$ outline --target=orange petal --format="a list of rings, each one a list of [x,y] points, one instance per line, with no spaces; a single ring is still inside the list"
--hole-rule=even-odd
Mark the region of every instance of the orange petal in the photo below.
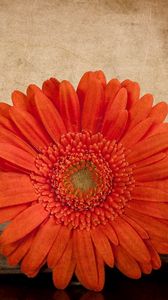
[[[168,148],[168,135],[165,133],[161,133],[163,134],[158,134],[154,136],[152,136],[144,140],[137,143],[131,150],[127,156],[127,161],[128,159],[129,163],[133,163],[144,159],[155,154]]]
[[[103,289],[105,281],[105,275],[104,262],[102,258],[96,250],[95,252],[96,261],[98,276],[98,282],[97,291],[101,291]]]
[[[105,88],[106,84],[106,78],[104,73],[102,72],[104,71],[99,70],[98,71],[94,71],[93,74],[93,76],[99,80],[104,88]]]
[[[57,108],[59,111],[59,103],[58,98],[59,100],[59,88],[60,82],[55,78],[51,78],[48,80],[44,81],[43,85],[42,86],[42,90],[45,95],[50,99]]]
[[[136,185],[145,187],[150,187],[162,190],[163,191],[166,193],[168,193],[168,179],[164,180],[162,180],[158,181],[160,180],[156,181],[146,182],[139,183],[141,182],[136,182]]]
[[[104,225],[100,225],[101,231],[105,232],[104,233],[108,238],[114,245],[118,245],[118,238],[113,228],[112,227],[109,223],[106,223],[104,227]]]
[[[140,94],[140,89],[139,84],[130,80],[126,80],[121,83],[121,86],[126,88],[127,89],[128,97],[127,105],[127,109],[130,109],[133,105],[139,98]]]
[[[129,129],[133,128],[134,127],[139,123],[144,120],[148,117],[150,112],[152,108],[153,100],[153,96],[150,94],[145,94],[144,96],[139,99],[140,100],[136,102],[135,105],[133,105],[129,112]]]
[[[3,117],[9,118],[9,110],[11,106],[9,104],[1,102],[0,105],[0,115],[5,116]]]
[[[149,201],[137,201],[133,200],[132,202],[131,200],[127,206],[132,209],[137,211],[146,215],[152,216],[158,218],[168,219],[168,204],[166,203],[157,203]]]
[[[54,268],[55,266],[61,258],[63,254],[70,239],[71,235],[71,231],[68,227],[64,226],[60,226],[59,233],[58,231],[57,237],[53,245],[52,246],[48,255],[47,261],[49,268]]]
[[[47,256],[48,253],[51,248],[56,237],[58,233],[60,226],[55,224],[53,218],[50,218],[47,222],[41,225],[34,239],[30,249],[26,256],[25,257],[22,263],[22,271],[26,273],[28,273],[39,268],[39,267],[43,261]]]
[[[94,79],[92,79],[88,87],[85,99],[83,104],[82,119],[82,129],[90,131],[92,131],[92,133],[96,133],[100,126],[100,124],[102,120],[102,112],[104,101],[104,94],[102,85],[98,80]]]
[[[2,234],[0,239],[2,243],[6,244],[14,242],[24,237],[24,236],[32,231],[44,221],[47,217],[49,213],[44,209],[42,205],[38,203],[29,207],[18,215],[7,227]]]
[[[1,246],[1,252],[4,256],[8,256],[17,249],[22,242],[23,238],[22,240],[16,241],[16,242],[4,245]]]
[[[72,239],[70,239],[66,248],[61,258],[58,262],[53,270],[53,281],[56,288],[61,289],[65,289],[69,283],[72,277],[74,271],[75,265],[75,260],[72,255]]]
[[[142,186],[136,186],[133,189],[132,193],[131,191],[131,197],[135,200],[145,201],[160,202],[168,202],[168,194],[163,191],[160,190],[155,188]]]
[[[84,74],[80,80],[80,81],[77,88],[77,92],[80,103],[81,109],[83,109],[83,104],[85,100],[86,94],[88,90],[88,88],[90,81],[91,80],[95,79],[101,83],[104,88],[106,84],[105,76],[103,72],[101,71],[94,72],[90,71],[85,73]]]
[[[75,270],[75,274],[79,281],[85,288],[93,290],[92,289],[92,285],[89,285],[88,281],[87,280],[86,274],[83,273],[79,265],[77,265]]]
[[[129,216],[123,215],[122,214],[122,218],[133,227],[135,231],[139,234],[142,239],[149,239],[149,236],[147,232],[137,223],[133,220],[128,217]]]
[[[114,100],[121,86],[119,80],[117,79],[111,79],[106,86],[105,91],[105,107],[107,106],[110,101],[111,104]]]
[[[167,115],[168,111],[168,106],[165,102],[161,102],[157,104],[156,104],[152,109],[149,115],[149,117],[151,117],[157,125],[157,123],[162,123],[165,119]]]
[[[113,125],[117,119],[121,111],[125,110],[127,102],[127,92],[125,88],[121,88],[115,97],[115,98],[108,102],[108,106],[107,106],[102,124],[101,132],[105,134],[108,129],[113,126]]]
[[[128,113],[127,110],[123,110],[125,111],[121,111],[116,121],[109,129],[105,134],[104,132],[105,137],[111,140],[116,139],[118,141],[122,135],[124,133],[127,122],[128,117]]]
[[[113,222],[114,225],[113,225],[118,236],[119,242],[120,245],[133,257],[138,261],[147,262],[151,259],[150,258],[149,253],[143,241],[134,229],[125,221],[120,217],[117,217]]]
[[[89,285],[93,290],[97,289],[98,285],[98,275],[94,250],[90,234],[90,232],[85,231],[81,231],[75,230],[77,231],[74,231],[73,239],[74,243],[74,249],[77,262],[77,266],[79,266],[80,272],[81,275],[82,273],[82,277],[86,279]]]
[[[11,144],[15,146],[24,150],[33,155],[36,155],[36,151],[28,144],[22,139],[20,138],[15,134],[7,129],[6,129],[0,125],[0,138],[2,143],[6,143]]]
[[[45,128],[48,133],[55,142],[57,142],[62,134],[66,133],[66,129],[62,119],[59,113],[53,104],[43,93],[39,91],[35,95],[35,102],[37,109],[42,121]]]
[[[17,265],[26,254],[30,248],[33,240],[34,238],[34,233],[29,234],[23,241],[22,239],[22,242],[18,245],[17,249],[13,250],[15,251],[11,253],[8,257],[8,264],[13,266]]]
[[[16,217],[17,215],[28,207],[28,204],[24,204],[20,205],[14,206],[2,208],[0,210],[0,222],[1,224],[5,222],[9,221]]]
[[[161,123],[159,124],[153,125],[150,129],[146,136],[147,137],[162,133],[167,133],[168,135],[168,123]]]
[[[150,128],[152,124],[153,120],[150,118],[146,118],[148,119],[144,120],[137,125],[132,129],[128,131],[127,132],[124,136],[120,141],[125,147],[130,148],[133,146],[133,148],[135,144],[141,140],[146,133]]]
[[[134,170],[134,177],[136,181],[144,182],[145,181],[151,181],[158,180],[162,179],[167,178],[168,174],[168,161],[167,156],[166,158],[154,164],[151,164],[151,165],[139,168],[136,170]]]
[[[138,264],[135,260],[123,247],[119,245],[120,246],[114,246],[115,264],[120,271],[127,276],[131,278],[138,279],[141,277],[141,271]]]
[[[12,122],[7,118],[1,115],[0,116],[0,125],[6,129],[11,130],[9,131],[15,132],[16,131]]]
[[[36,168],[34,162],[35,159],[33,155],[27,152],[12,145],[10,145],[6,143],[0,143],[0,157],[13,164],[22,168],[26,169],[30,171],[36,171]]]
[[[27,111],[28,109],[28,99],[25,94],[24,94],[21,92],[17,90],[15,90],[12,94],[12,101],[15,107],[19,108],[19,109]]]
[[[140,262],[142,263],[140,263],[139,261],[139,265],[141,270],[144,274],[150,274],[152,271],[152,266],[151,262],[145,263]]]
[[[9,172],[0,172],[0,207],[4,207],[12,205],[13,206],[14,205],[31,202],[37,199],[37,194],[36,194],[32,184],[29,176],[24,174]]]
[[[125,214],[127,215],[141,226],[146,230],[151,238],[156,238],[156,237],[163,240],[164,241],[168,242],[168,226],[164,224],[156,218],[145,215],[137,211],[127,208],[125,210]]]
[[[165,157],[166,159],[166,153],[161,152],[157,154],[156,154],[145,159],[141,161],[135,162],[137,163],[133,166],[134,172],[134,174],[140,171],[138,171],[139,168],[143,168],[143,167],[151,165],[164,159]]]
[[[91,236],[94,244],[97,249],[97,250],[103,259],[105,263],[111,267],[114,265],[114,258],[112,249],[107,237],[106,236],[101,230],[99,227],[94,228],[96,229],[91,230]]]
[[[168,241],[162,241],[155,239],[151,239],[151,242],[153,246],[157,251],[159,254],[167,254],[168,252]]]
[[[149,250],[151,257],[151,263],[153,268],[155,269],[159,269],[161,266],[161,261],[160,257],[155,249],[152,244],[150,240],[146,240],[145,243],[147,246]]]
[[[35,118],[30,114],[27,112],[16,108],[12,108],[10,111],[10,114],[13,121],[16,125],[20,131],[28,141],[31,145],[32,145],[38,150],[44,147],[49,145],[50,141],[47,138],[44,131],[43,130],[39,125]]]
[[[59,110],[65,125],[67,131],[78,132],[80,129],[80,110],[78,97],[73,87],[70,83],[70,82],[64,80],[60,83],[59,94]]]

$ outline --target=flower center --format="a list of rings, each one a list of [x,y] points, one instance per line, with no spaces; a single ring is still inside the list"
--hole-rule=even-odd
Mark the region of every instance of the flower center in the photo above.
[[[51,145],[47,148],[43,149],[41,153],[37,155],[35,163],[38,170],[38,174],[31,174],[32,183],[38,195],[38,199],[44,207],[54,217],[57,224],[60,224],[81,230],[85,228],[89,229],[113,220],[117,215],[122,214],[125,205],[130,198],[130,192],[134,183],[132,175],[132,171],[125,159],[124,149],[122,145],[115,142],[106,140],[101,133],[93,135],[88,132],[84,131],[80,133],[69,133],[62,136],[59,143]]]
[[[71,175],[71,179],[73,186],[76,191],[79,190],[82,192],[86,192],[90,190],[88,189],[95,188],[96,186],[96,182],[94,180],[93,175],[89,169],[85,167],[85,168],[79,170],[75,172],[75,173]]]

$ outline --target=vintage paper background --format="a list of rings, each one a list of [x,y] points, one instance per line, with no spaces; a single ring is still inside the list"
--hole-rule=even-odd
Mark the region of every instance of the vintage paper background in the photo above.
[[[156,102],[162,100],[168,101],[168,0],[26,0],[0,0],[0,101],[6,101],[10,103],[10,94],[15,89],[25,90],[29,83],[34,83],[41,85],[44,80],[52,76],[69,80],[76,85],[81,75],[88,70],[103,69],[109,79],[116,77],[122,80],[128,78],[140,82],[142,93],[151,92],[156,96]],[[10,271],[2,258],[0,258],[0,274]],[[11,269],[15,274],[19,269]]]
[[[143,92],[152,92],[156,97],[156,101],[164,100],[168,102],[168,0],[47,0],[0,0],[0,100],[10,102],[10,95],[12,90],[17,89],[24,91],[29,83],[34,83],[41,85],[42,81],[51,76],[55,76],[61,79],[67,79],[71,81],[76,85],[80,76],[87,70],[96,69],[103,69],[107,75],[107,78],[116,77],[120,79],[130,78],[139,82]]]

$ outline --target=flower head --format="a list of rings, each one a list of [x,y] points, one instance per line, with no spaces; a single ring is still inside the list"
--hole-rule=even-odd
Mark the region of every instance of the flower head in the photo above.
[[[81,283],[89,289],[102,290],[104,283],[104,265],[115,266],[128,277],[139,278],[142,272],[147,274],[160,267],[161,263],[158,253],[168,253],[168,196],[167,192],[168,182],[168,123],[163,123],[168,111],[167,103],[161,102],[153,107],[153,95],[147,94],[140,98],[140,90],[138,84],[129,80],[120,83],[117,79],[112,79],[107,84],[103,72],[86,72],[81,79],[76,92],[68,81],[61,82],[52,78],[44,82],[41,89],[34,85],[29,85],[26,95],[18,91],[12,93],[13,106],[0,102],[0,222],[11,221],[0,237],[2,253],[7,256],[9,264],[14,265],[20,262],[22,271],[30,277],[35,276],[46,262],[53,271],[53,280],[56,287],[66,288],[74,272]]]

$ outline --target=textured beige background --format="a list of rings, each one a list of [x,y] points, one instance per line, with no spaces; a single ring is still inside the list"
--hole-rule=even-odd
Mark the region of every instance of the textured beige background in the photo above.
[[[76,85],[80,76],[87,70],[94,69],[103,69],[107,75],[108,80],[112,77],[117,77],[121,79],[129,78],[137,81],[141,84],[142,92],[151,92],[156,96],[157,101],[162,100],[168,101],[168,0],[92,0],[59,0],[0,0],[0,101],[10,101],[10,95],[12,90],[17,89],[24,91],[26,87],[29,83],[35,83],[41,85],[42,81],[51,76],[56,76],[60,79],[67,79],[71,81]]]

